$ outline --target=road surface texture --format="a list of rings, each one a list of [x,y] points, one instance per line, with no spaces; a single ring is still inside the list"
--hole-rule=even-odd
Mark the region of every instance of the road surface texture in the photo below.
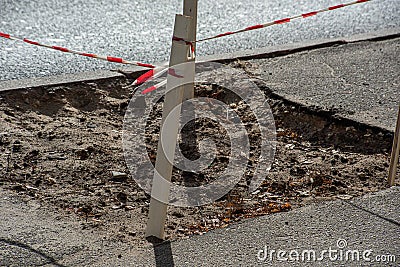
[[[121,57],[132,60],[138,60],[151,63],[168,60],[175,13],[182,13],[182,0],[147,1],[143,0],[112,0],[108,1],[88,0],[76,0],[66,1],[56,0],[22,1],[0,0],[0,31],[29,39],[82,51]],[[383,0],[364,3],[322,14],[303,20],[299,20],[286,24],[232,36],[199,44],[198,49],[198,56],[218,54],[248,49],[252,49],[315,39],[340,37],[392,28],[400,26],[400,2],[396,0]],[[216,34],[311,11],[349,1],[343,0],[334,0],[314,1],[310,0],[292,1],[287,0],[223,1],[199,0],[199,20],[198,38],[208,37]],[[0,38],[0,80],[31,78],[94,70],[120,68],[120,65],[50,50]]]

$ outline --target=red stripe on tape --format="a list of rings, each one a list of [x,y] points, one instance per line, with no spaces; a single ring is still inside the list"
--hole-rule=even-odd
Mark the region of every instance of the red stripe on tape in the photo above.
[[[369,0],[358,0],[357,3],[361,3],[371,1]]]
[[[330,10],[332,10],[344,7],[344,5],[342,4],[334,6],[327,8]]]
[[[53,49],[64,52],[68,52],[70,51],[66,48],[57,46],[52,46]]]
[[[154,76],[154,70],[149,70],[151,71],[148,71],[142,75],[138,78],[137,77],[136,84],[137,85],[141,84],[145,82]]]
[[[157,89],[157,87],[155,86],[151,86],[153,87],[150,87],[146,89],[143,91],[142,90],[142,94],[145,94],[153,91]]]
[[[179,41],[177,42],[181,41],[186,43],[184,44],[191,46],[191,51],[194,52],[194,46],[192,42],[187,41],[182,38],[173,36],[172,40],[175,41]]]
[[[316,15],[319,13],[317,12],[310,12],[308,13],[302,14],[302,17],[305,18]]]
[[[234,34],[234,32],[225,32],[227,33],[220,34],[215,37],[221,37],[229,35]]]
[[[95,58],[96,58],[96,55],[95,54],[87,53],[82,53],[81,55],[88,57]]]
[[[108,56],[107,59],[108,61],[113,62],[119,63],[123,63],[123,59],[122,58],[112,57]]]
[[[259,24],[257,25],[256,25],[245,28],[245,30],[253,30],[261,28],[265,27],[264,26],[260,24]]]
[[[283,19],[274,21],[274,24],[281,24],[290,22],[292,20],[289,18],[285,18]]]
[[[28,39],[24,38],[26,39],[23,39],[24,42],[35,45],[40,45],[38,42],[32,41]]]
[[[10,36],[10,35],[5,33],[0,32],[0,37],[8,38],[9,40]]]
[[[142,63],[138,62],[137,65],[140,66],[150,68],[155,68],[155,66],[150,64]]]

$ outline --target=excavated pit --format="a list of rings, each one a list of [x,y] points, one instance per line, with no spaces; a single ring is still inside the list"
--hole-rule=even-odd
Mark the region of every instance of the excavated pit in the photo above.
[[[75,216],[81,219],[82,225],[104,233],[106,237],[133,243],[144,247],[144,228],[146,224],[149,198],[137,185],[125,164],[121,137],[125,112],[130,100],[132,92],[125,88],[127,81],[121,79],[4,92],[0,93],[0,153],[0,185],[4,190],[8,190],[27,201],[35,199],[61,215]],[[261,85],[274,115],[277,133],[275,158],[271,170],[262,185],[252,193],[247,192],[247,183],[251,176],[259,154],[260,132],[247,106],[235,95],[215,85],[201,84],[196,87],[197,95],[205,97],[212,97],[231,105],[245,122],[252,148],[245,176],[233,190],[213,204],[200,207],[182,208],[170,207],[168,211],[167,234],[170,239],[203,233],[215,228],[225,227],[230,223],[246,218],[288,210],[319,201],[339,199],[348,199],[386,188],[386,179],[393,134],[387,131],[336,117],[333,111],[314,110],[280,98]],[[174,169],[173,180],[177,183],[188,183],[192,186],[209,182],[229,162],[229,140],[224,129],[211,120],[199,119],[196,124],[188,127],[196,128],[198,138],[220,136],[215,139],[219,152],[210,169],[196,175]],[[154,163],[162,103],[154,107],[151,119],[148,124],[146,137],[149,157]],[[192,156],[191,145],[180,142],[183,153]]]

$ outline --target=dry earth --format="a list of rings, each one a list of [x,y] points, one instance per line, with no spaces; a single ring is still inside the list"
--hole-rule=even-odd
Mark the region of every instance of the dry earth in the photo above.
[[[132,94],[125,86],[128,81],[118,80],[4,92],[0,94],[0,164],[0,184],[2,188],[16,192],[27,201],[35,199],[55,208],[60,214],[74,214],[81,218],[82,226],[104,233],[105,238],[124,240],[145,247],[144,234],[149,202],[149,198],[130,175],[124,160],[121,137],[124,115]],[[248,194],[246,181],[250,178],[260,152],[257,141],[260,131],[254,126],[254,118],[248,111],[245,104],[232,96],[222,88],[210,85],[197,85],[198,94],[229,102],[246,124],[253,150],[250,156],[246,176],[230,193],[213,204],[201,207],[183,208],[170,207],[168,211],[167,234],[169,239],[186,237],[192,234],[202,234],[214,228],[225,227],[230,223],[246,218],[289,210],[313,202],[342,198],[347,199],[385,188],[392,134],[379,129],[336,118],[333,111],[323,111],[300,106],[280,98],[259,84],[264,91],[275,116],[277,135],[276,154],[272,169],[260,188],[254,192]],[[217,138],[216,142],[221,146],[221,152],[208,170],[200,176],[183,175],[191,181],[207,181],[225,165],[227,153],[223,148],[225,138]],[[198,120],[196,126],[199,136],[227,135],[214,121]],[[156,119],[149,121],[147,138],[150,158],[154,160],[158,136]],[[182,173],[175,169],[174,180],[179,183]],[[154,116],[160,116],[161,106],[155,109]],[[181,144],[184,150],[189,147]]]

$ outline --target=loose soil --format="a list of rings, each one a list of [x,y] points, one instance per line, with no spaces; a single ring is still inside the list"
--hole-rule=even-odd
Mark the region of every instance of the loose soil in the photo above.
[[[149,203],[149,198],[129,174],[124,158],[121,138],[124,115],[133,92],[127,87],[128,81],[121,79],[4,92],[0,94],[0,158],[0,184],[2,188],[16,192],[27,201],[35,199],[60,213],[80,217],[83,228],[91,228],[104,234],[105,238],[122,240],[141,247],[146,246],[144,235]],[[276,154],[272,168],[261,187],[249,194],[247,184],[260,153],[258,140],[260,133],[247,106],[224,89],[214,85],[197,85],[196,91],[198,95],[212,97],[230,104],[242,118],[248,131],[252,149],[245,177],[231,192],[213,204],[200,207],[183,208],[169,207],[166,227],[167,239],[183,238],[195,234],[203,234],[215,228],[225,227],[231,223],[247,218],[279,212],[283,212],[315,202],[338,199],[348,199],[385,188],[392,134],[383,130],[334,117],[334,110],[311,109],[285,100],[274,94],[259,81],[258,86],[263,89],[274,114],[277,132]],[[202,137],[223,136],[214,140],[221,149],[211,169],[199,176],[184,173],[185,179],[200,182],[208,181],[219,170],[226,166],[227,149],[223,148],[226,141],[226,132],[213,121],[201,119],[196,122],[197,135]],[[147,136],[149,157],[154,161],[158,138],[157,129],[161,111],[161,104],[154,108],[153,117],[149,123]],[[174,182],[182,182],[182,172],[174,170]],[[190,145],[181,144],[184,153],[189,154]]]

